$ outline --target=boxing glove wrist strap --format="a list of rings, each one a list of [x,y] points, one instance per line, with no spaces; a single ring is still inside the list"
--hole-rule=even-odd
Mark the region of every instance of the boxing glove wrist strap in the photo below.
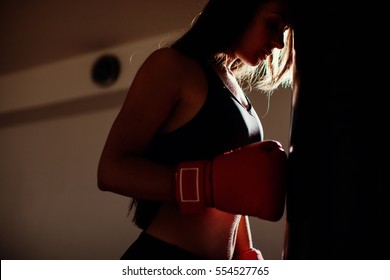
[[[195,161],[189,162],[180,163],[176,171],[176,198],[179,204],[180,209],[182,213],[198,213],[202,211],[207,207],[213,207],[212,195],[210,185],[210,162],[206,161]]]

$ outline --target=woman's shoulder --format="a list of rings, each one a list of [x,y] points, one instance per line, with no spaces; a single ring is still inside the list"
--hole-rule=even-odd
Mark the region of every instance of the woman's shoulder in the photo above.
[[[161,58],[167,58],[180,59],[184,59],[184,55],[181,52],[174,48],[168,47],[163,47],[155,50],[150,54],[150,57]]]
[[[181,71],[190,69],[194,67],[198,67],[197,61],[190,57],[173,48],[168,47],[164,47],[153,51],[147,58],[146,63],[151,63],[156,64],[162,67],[174,70]]]
[[[202,74],[202,69],[199,63],[194,59],[188,56],[173,48],[168,47],[165,47],[152,51],[145,61],[143,67],[148,69],[149,72],[159,73],[159,76],[171,77],[175,77],[175,81],[182,80],[186,80],[190,78],[195,78]]]

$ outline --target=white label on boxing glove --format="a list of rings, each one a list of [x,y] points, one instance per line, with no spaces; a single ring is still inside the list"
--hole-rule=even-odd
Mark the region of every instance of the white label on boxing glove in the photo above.
[[[180,201],[183,202],[200,202],[199,183],[199,168],[181,168],[179,174]]]

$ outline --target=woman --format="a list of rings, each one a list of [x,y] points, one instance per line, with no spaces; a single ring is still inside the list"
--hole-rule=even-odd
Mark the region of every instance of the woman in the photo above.
[[[113,124],[101,156],[98,171],[98,187],[102,190],[109,191],[133,198],[134,222],[143,230],[139,237],[120,258],[125,259],[262,259],[261,252],[253,247],[248,216],[275,221],[282,217],[284,206],[284,187],[283,180],[286,155],[278,142],[263,140],[261,123],[244,90],[254,87],[270,92],[289,79],[291,64],[291,31],[289,27],[287,2],[283,0],[245,0],[241,1],[210,0],[193,25],[184,35],[171,45],[155,51],[147,58],[136,74],[123,105]]]

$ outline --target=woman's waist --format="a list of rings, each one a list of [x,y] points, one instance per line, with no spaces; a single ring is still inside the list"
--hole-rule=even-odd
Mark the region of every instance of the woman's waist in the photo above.
[[[149,234],[164,241],[177,246],[207,259],[230,259],[234,251],[236,231],[238,226],[240,215],[235,215],[217,210],[213,208],[208,208],[200,213],[192,214],[181,214],[176,204],[170,203],[163,203],[159,211],[156,215],[146,231]]]

